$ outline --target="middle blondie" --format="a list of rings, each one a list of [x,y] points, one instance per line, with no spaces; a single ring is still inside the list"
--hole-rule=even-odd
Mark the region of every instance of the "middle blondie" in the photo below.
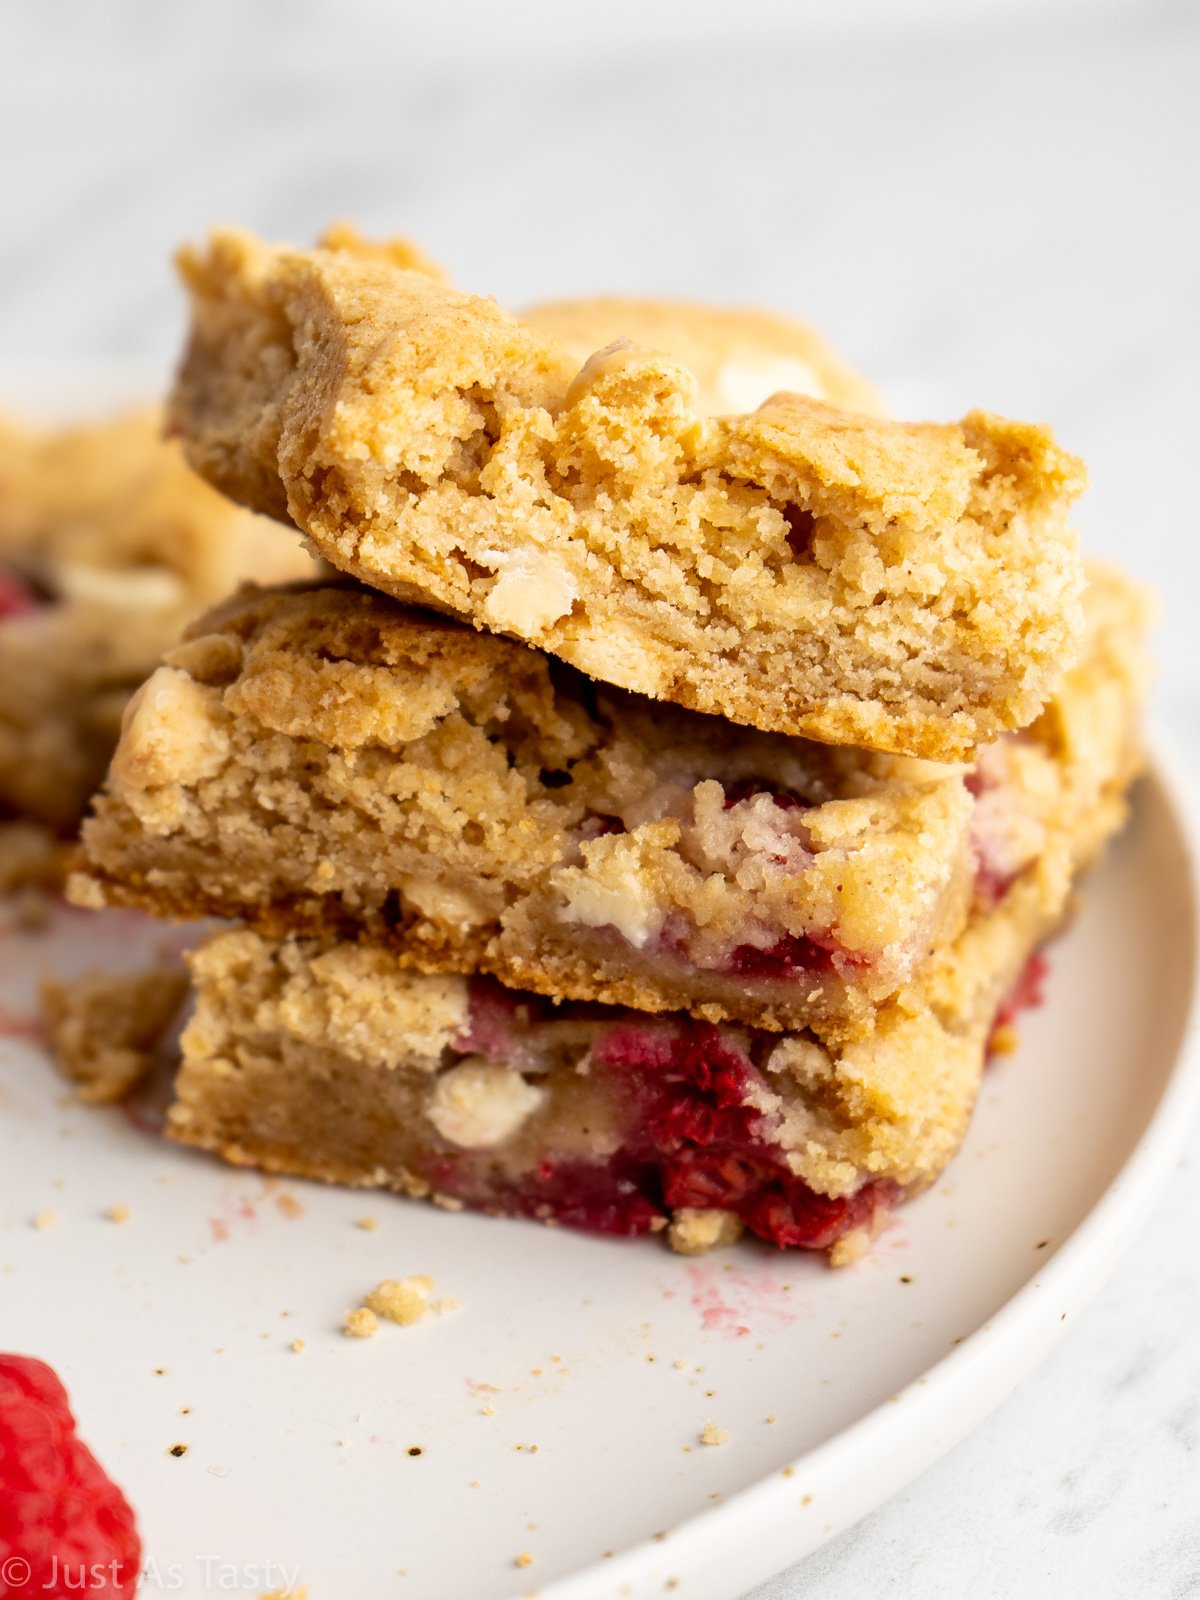
[[[1121,771],[1134,703],[1140,599],[1112,575],[1095,572],[1090,596],[1088,652],[1033,729],[984,748],[974,768],[950,767],[768,734],[593,683],[547,656],[341,582],[246,593],[198,622],[132,703],[107,787],[84,831],[84,866],[72,888],[81,903],[141,906],[162,914],[238,917],[263,934],[366,938],[393,946],[405,963],[429,972],[487,972],[509,987],[778,1030],[864,1019],[962,931],[973,908],[988,909],[1043,853],[1048,833],[1089,810]]]

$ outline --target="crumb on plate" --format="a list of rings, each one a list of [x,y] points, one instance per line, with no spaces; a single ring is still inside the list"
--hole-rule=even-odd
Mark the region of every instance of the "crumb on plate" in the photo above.
[[[460,1302],[449,1298],[431,1299],[433,1279],[425,1275],[416,1275],[401,1279],[385,1279],[363,1297],[363,1305],[377,1317],[405,1327],[431,1316],[436,1316],[457,1308]]]

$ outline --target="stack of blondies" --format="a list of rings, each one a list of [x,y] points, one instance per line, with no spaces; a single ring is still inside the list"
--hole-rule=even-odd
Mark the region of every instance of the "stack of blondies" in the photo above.
[[[304,253],[225,233],[183,263],[195,315],[171,413],[193,467],[234,502],[297,527],[338,576],[241,592],[191,627],[135,696],[71,886],[80,904],[137,906],[167,917],[227,919],[191,956],[195,996],[169,1121],[173,1137],[239,1163],[625,1235],[662,1231],[685,1252],[752,1234],[850,1260],[896,1203],[934,1180],[962,1140],[989,1052],[1011,1046],[1013,1015],[1039,995],[1042,945],[1068,914],[1077,878],[1120,824],[1137,763],[1144,602],[1117,573],[1083,569],[1068,518],[1084,472],[1044,429],[974,412],[957,425],[900,424],[809,330],[780,318],[637,301],[566,302],[517,316],[444,284],[421,260],[345,238]]]

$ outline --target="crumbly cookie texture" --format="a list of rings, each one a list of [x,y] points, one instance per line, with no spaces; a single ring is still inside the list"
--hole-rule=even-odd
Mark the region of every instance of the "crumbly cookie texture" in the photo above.
[[[44,433],[0,423],[0,818],[20,819],[23,827],[1,851],[9,881],[54,873],[53,851],[37,842],[71,836],[109,762],[125,702],[188,620],[250,576],[269,582],[313,574],[318,569],[295,533],[231,505],[187,468],[177,445],[161,439],[162,418],[146,410],[93,426]]]
[[[363,1297],[363,1305],[377,1317],[401,1326],[408,1326],[458,1308],[459,1302],[447,1297],[432,1298],[434,1280],[427,1275],[415,1275],[400,1279],[385,1279]]]
[[[1079,642],[1081,567],[1066,512],[1085,475],[1044,429],[975,412],[956,425],[899,424],[781,392],[751,412],[711,418],[698,403],[696,376],[678,359],[638,344],[616,344],[580,364],[569,348],[486,301],[362,254],[274,249],[244,234],[218,233],[205,253],[185,252],[180,263],[193,298],[193,332],[171,404],[191,461],[214,484],[252,508],[293,520],[334,564],[405,600],[418,599],[543,648],[603,681],[769,730],[950,761],[1034,717]]]
[[[708,1206],[702,1207],[679,1207],[673,1213],[668,1232],[668,1241],[672,1249],[681,1254],[702,1254],[712,1249],[734,1244],[743,1233],[742,1222],[731,1212]]]
[[[594,353],[622,341],[668,354],[689,370],[696,379],[696,401],[701,410],[711,415],[748,413],[780,391],[801,394],[850,410],[879,415],[885,411],[877,390],[843,362],[817,330],[788,317],[756,309],[715,307],[697,303],[615,297],[542,303],[518,313],[522,323],[559,345],[581,368]]]
[[[174,915],[238,917],[269,933],[362,934],[427,970],[487,971],[509,985],[574,998],[792,1029],[820,1020],[865,1018],[962,929],[973,898],[988,904],[1040,856],[1049,832],[1091,808],[1128,741],[1143,678],[1141,597],[1121,579],[1098,569],[1089,596],[1086,654],[1032,730],[985,747],[972,771],[761,733],[594,685],[542,655],[344,584],[243,596],[199,623],[132,702],[107,788],[83,832],[83,869],[70,888],[80,903],[131,905]]]
[[[63,1076],[76,1086],[77,1098],[89,1103],[110,1103],[122,1099],[158,1064],[164,1044],[179,1016],[188,990],[188,974],[178,962],[128,975],[93,971],[71,981],[45,980],[41,990],[42,1013],[51,1054]]]
[[[456,1308],[457,1302],[445,1299],[432,1300],[433,1279],[424,1274],[406,1278],[383,1280],[363,1297],[361,1306],[345,1312],[343,1331],[353,1337],[369,1337],[377,1333],[381,1319],[405,1327]]]
[[[378,1332],[379,1324],[377,1315],[367,1307],[362,1306],[348,1309],[344,1314],[343,1331],[347,1336],[361,1338],[372,1337]]]

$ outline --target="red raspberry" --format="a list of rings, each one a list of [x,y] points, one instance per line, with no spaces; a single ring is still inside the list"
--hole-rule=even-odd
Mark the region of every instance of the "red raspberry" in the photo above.
[[[29,1356],[0,1354],[0,1600],[53,1600],[85,1594],[91,1600],[124,1600],[136,1592],[142,1548],[130,1506],[77,1435],[66,1392],[51,1367]]]
[[[834,965],[834,950],[820,945],[805,935],[784,935],[774,944],[766,949],[751,945],[739,945],[731,951],[727,970],[737,975],[752,978],[787,980],[800,975],[814,975],[830,971]]]

